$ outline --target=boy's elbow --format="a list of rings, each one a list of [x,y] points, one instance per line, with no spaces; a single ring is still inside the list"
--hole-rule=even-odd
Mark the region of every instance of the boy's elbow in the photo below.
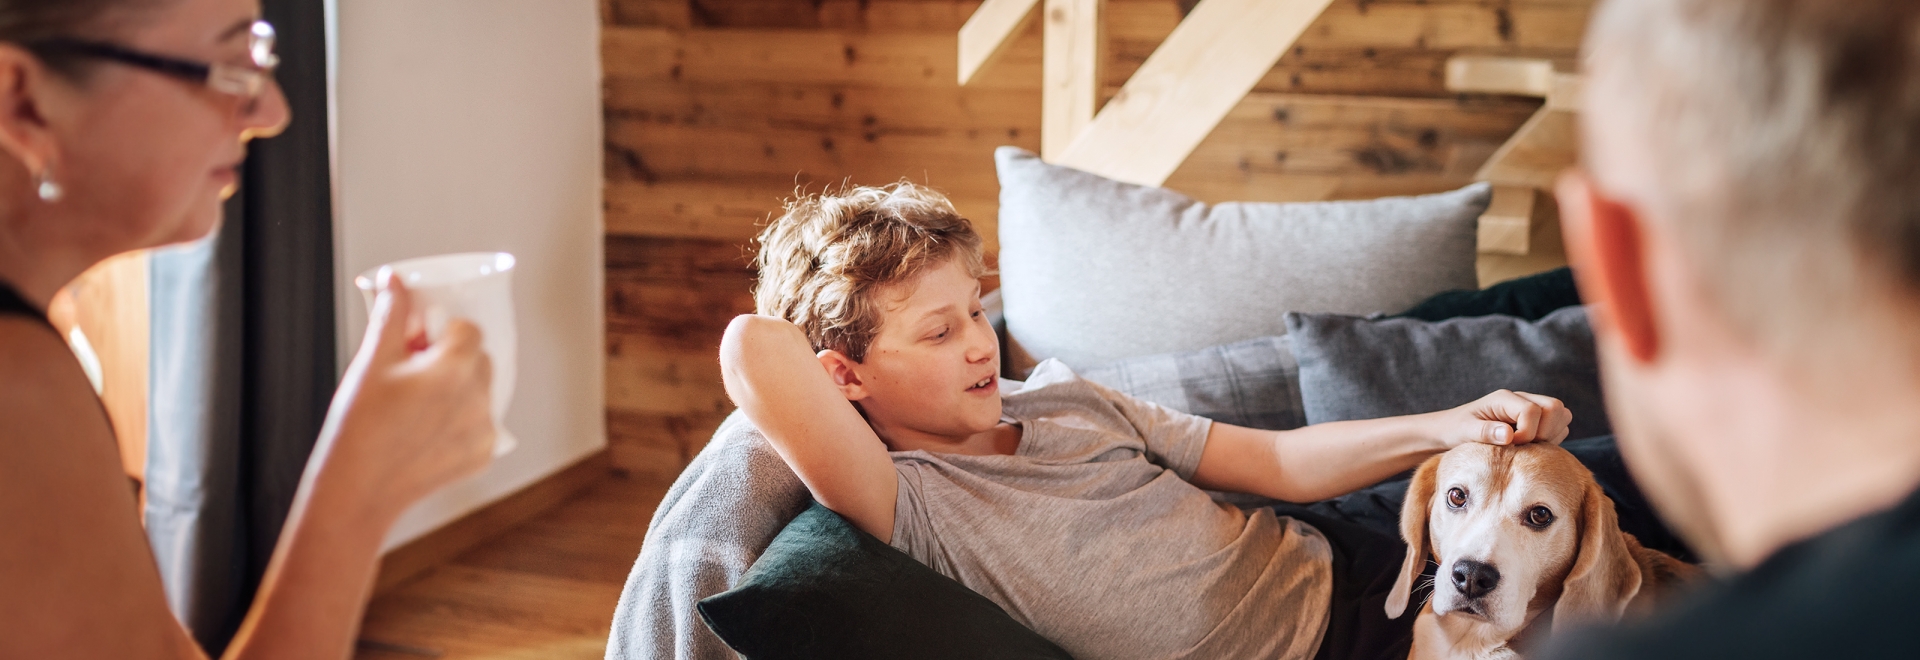
[[[731,359],[739,359],[749,357],[755,352],[767,350],[768,346],[778,340],[783,332],[798,332],[797,326],[774,317],[752,314],[744,314],[736,317],[728,324],[721,341],[721,358],[723,363]]]
[[[719,354],[723,376],[729,380],[745,376],[742,370],[772,358],[781,358],[788,354],[812,354],[810,343],[798,326],[777,317],[747,314],[738,316],[730,322],[723,334]]]

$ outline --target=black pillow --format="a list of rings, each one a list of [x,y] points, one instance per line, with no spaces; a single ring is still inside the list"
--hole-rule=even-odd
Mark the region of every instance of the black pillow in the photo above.
[[[1443,410],[1470,402],[1500,388],[1559,397],[1573,413],[1571,439],[1611,434],[1601,389],[1594,341],[1584,306],[1559,310],[1535,322],[1502,315],[1456,318],[1432,323],[1410,318],[1379,319],[1329,314],[1288,314],[1289,339],[1299,365],[1300,389],[1307,424],[1378,418]]]
[[[700,600],[698,610],[710,629],[724,642],[750,660],[787,658],[1008,659],[1070,658],[1064,650],[1011,618],[997,604],[862,531],[816,502],[781,532],[734,589]]]
[[[1562,268],[1497,284],[1482,290],[1442,292],[1396,316],[1430,321],[1439,321],[1451,318],[1481,316],[1497,314],[1537,320],[1559,309],[1582,304],[1570,268]]]

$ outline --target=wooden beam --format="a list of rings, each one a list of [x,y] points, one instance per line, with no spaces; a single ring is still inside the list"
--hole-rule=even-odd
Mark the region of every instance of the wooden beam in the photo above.
[[[1332,0],[1202,0],[1151,56],[1055,162],[1119,180],[1145,185],[1160,185],[1229,112],[1246,96]]]
[[[1537,199],[1536,189],[1531,187],[1499,185],[1494,187],[1490,208],[1479,218],[1478,233],[1478,252],[1492,254],[1523,255],[1529,254],[1534,210]]]
[[[1015,35],[1020,34],[1032,19],[1038,0],[985,0],[960,29],[958,44],[958,83],[963,86],[972,81],[976,74],[1000,58]]]
[[[1078,135],[1093,121],[1103,80],[1106,40],[1103,16],[1106,0],[1046,0],[1044,9],[1042,125],[1042,158],[1058,158]]]
[[[1547,97],[1553,91],[1556,74],[1551,60],[1472,56],[1458,56],[1448,59],[1446,66],[1446,89],[1456,93],[1479,93]]]
[[[1475,178],[1496,183],[1492,205],[1480,220],[1478,237],[1481,253],[1523,256],[1530,254],[1536,191],[1550,189],[1559,172],[1577,161],[1573,113],[1579,108],[1582,83],[1580,75],[1555,72],[1552,61],[1535,59],[1458,56],[1447,61],[1446,84],[1450,92],[1508,94],[1546,98],[1546,103],[1491,156]]]
[[[1516,255],[1482,252],[1477,255],[1476,264],[1480,286],[1484,288],[1495,283],[1564,266],[1567,262],[1560,226],[1557,204],[1547,202],[1547,197],[1536,197],[1542,202],[1534,204],[1528,255]]]
[[[1477,173],[1475,178],[1501,185],[1527,186],[1544,190],[1552,189],[1560,172],[1577,162],[1576,144],[1577,136],[1574,113],[1547,107],[1541,109],[1504,144]]]
[[[1583,77],[1578,74],[1555,73],[1547,97],[1547,109],[1573,112],[1577,112],[1581,104],[1583,85]]]

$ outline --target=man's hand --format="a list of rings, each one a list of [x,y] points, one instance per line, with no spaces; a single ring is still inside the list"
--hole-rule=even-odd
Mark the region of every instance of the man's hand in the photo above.
[[[1498,390],[1474,402],[1436,414],[1438,436],[1449,449],[1468,442],[1504,445],[1543,441],[1557,444],[1567,439],[1572,414],[1560,400],[1547,396],[1504,390]]]

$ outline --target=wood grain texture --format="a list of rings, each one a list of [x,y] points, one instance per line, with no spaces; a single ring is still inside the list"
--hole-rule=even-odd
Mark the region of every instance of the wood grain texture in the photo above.
[[[583,490],[609,477],[612,467],[608,451],[600,451],[428,534],[388,552],[382,558],[374,589],[376,595],[387,593],[429,570],[473,549],[572,498]]]
[[[372,600],[362,627],[357,660],[417,660],[424,657],[456,659],[599,660],[602,656],[621,586],[637,555],[651,514],[665,493],[667,482],[633,475],[616,475],[602,479],[557,505]]]
[[[1064,155],[1067,148],[1091,123],[1098,108],[1100,93],[1104,85],[1103,75],[1107,46],[1104,15],[1106,0],[1045,0],[1043,8],[1043,57],[1041,153],[1043,158],[1056,159]]]
[[[1332,0],[1202,0],[1143,64],[1055,162],[1140,185],[1160,185],[1253,87]]]
[[[1006,52],[1006,46],[1032,22],[1039,0],[985,0],[960,28],[958,36],[958,70],[957,83],[963,86],[968,84],[980,70],[988,66]]]
[[[1577,131],[1575,115],[1569,111],[1544,108],[1531,117],[1489,160],[1475,178],[1504,185],[1527,186],[1543,190],[1552,190],[1559,173],[1577,162]]]
[[[743,240],[645,236],[610,236],[606,242],[608,343],[607,382],[609,450],[614,468],[645,477],[670,481],[701,447],[732,407],[722,385],[717,357],[720,334],[735,315],[752,312],[752,272]]]
[[[1480,165],[1540,106],[1538,102],[1520,99],[1423,99],[1255,93],[1242,101],[1166,182],[1168,186],[1207,201],[1304,201],[1359,198],[1445,190],[1469,184]]]

